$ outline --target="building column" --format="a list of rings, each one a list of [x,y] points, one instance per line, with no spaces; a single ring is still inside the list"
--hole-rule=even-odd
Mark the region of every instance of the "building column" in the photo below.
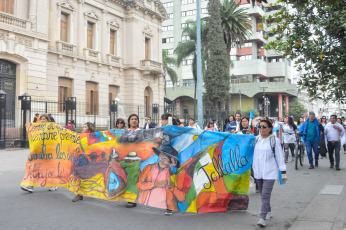
[[[286,94],[285,99],[285,115],[288,115],[289,107],[289,98]]]
[[[30,0],[29,11],[29,19],[31,22],[31,29],[34,31],[36,31],[37,13],[37,0]]]
[[[84,1],[80,1],[82,0],[78,1],[77,20],[77,41],[77,54],[80,56],[84,56],[83,49],[85,47],[87,47],[84,38],[86,33],[85,31],[86,25],[84,20],[83,9]]]
[[[281,92],[278,96],[278,103],[279,117],[283,117],[282,108],[283,108],[282,105],[282,94]]]

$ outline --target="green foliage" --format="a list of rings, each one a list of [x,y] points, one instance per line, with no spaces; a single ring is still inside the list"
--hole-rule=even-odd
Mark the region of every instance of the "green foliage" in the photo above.
[[[177,65],[180,66],[183,61],[189,57],[193,56],[193,62],[191,66],[194,80],[195,84],[194,95],[194,118],[196,114],[196,107],[197,73],[197,49],[196,51],[197,43],[197,25],[196,21],[189,20],[186,22],[188,26],[183,29],[182,35],[185,35],[189,37],[189,40],[181,41],[175,49],[173,53],[177,55]],[[205,52],[206,48],[206,33],[207,35],[206,22],[203,20],[201,20],[201,32],[202,54],[202,71],[204,72],[205,67],[204,63],[205,63],[206,56]]]
[[[230,57],[231,48],[233,44],[240,44],[238,45],[244,44],[248,37],[251,33],[252,25],[248,23],[251,19],[247,13],[245,8],[240,8],[240,2],[236,4],[234,0],[225,0],[220,3],[221,26],[222,24],[224,42],[226,43],[227,51],[227,59],[230,66],[231,62]]]
[[[220,5],[219,0],[210,0],[208,4],[208,11],[210,16],[208,22],[208,30],[207,35],[208,45],[208,49],[207,68],[206,73],[204,76],[204,85],[206,92],[204,95],[206,107],[213,108],[219,109],[223,108],[228,100],[229,96],[230,84],[230,79],[228,65],[226,55],[226,46],[223,39],[223,31],[221,26]]]
[[[296,99],[292,100],[289,104],[289,115],[294,117],[295,120],[298,120],[305,112],[306,114],[307,109]]]
[[[176,60],[174,57],[170,57],[167,50],[163,49],[162,52],[162,56],[163,68],[165,81],[166,83],[166,75],[168,75],[173,84],[173,86],[177,83],[178,79],[177,73],[176,73],[174,69],[169,66],[173,65],[176,65]]]
[[[338,101],[342,103],[346,103],[346,73],[345,69],[346,63],[346,1],[342,0],[324,0],[306,1],[284,0],[278,0],[278,4],[285,3],[288,7],[283,6],[278,12],[266,18],[271,33],[277,36],[276,40],[271,41],[264,47],[267,49],[273,49],[284,54],[284,57],[295,61],[295,67],[304,74],[297,84],[309,92],[310,96],[326,101]],[[267,35],[266,39],[270,38]]]

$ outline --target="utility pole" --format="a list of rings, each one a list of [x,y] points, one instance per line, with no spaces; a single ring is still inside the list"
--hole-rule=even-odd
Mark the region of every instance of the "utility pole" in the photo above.
[[[240,105],[240,112],[242,115],[242,109],[241,96],[241,90],[239,89]]]

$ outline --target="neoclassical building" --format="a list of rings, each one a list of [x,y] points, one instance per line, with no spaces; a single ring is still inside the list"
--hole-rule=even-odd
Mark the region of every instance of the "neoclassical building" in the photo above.
[[[152,105],[163,106],[164,90],[164,81],[162,75],[162,57],[161,44],[162,22],[168,15],[159,0],[0,0],[0,87],[7,95],[7,103],[6,114],[11,126],[20,124],[20,102],[17,97],[25,93],[30,95],[33,101],[48,101],[51,106],[43,108],[43,103],[32,103],[32,114],[39,111],[53,114],[60,123],[64,123],[64,109],[63,102],[70,96],[76,97],[78,109],[77,118],[78,123],[78,112],[86,121],[89,117],[96,117],[98,126],[106,126],[109,121],[109,104],[119,94],[123,108],[122,113],[127,116],[131,113],[139,113],[140,117],[150,116],[152,111]]]

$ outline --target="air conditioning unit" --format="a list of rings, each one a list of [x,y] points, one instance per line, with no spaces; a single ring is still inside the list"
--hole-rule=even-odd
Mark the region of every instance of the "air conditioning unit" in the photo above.
[[[257,52],[261,52],[261,49],[257,49]]]

